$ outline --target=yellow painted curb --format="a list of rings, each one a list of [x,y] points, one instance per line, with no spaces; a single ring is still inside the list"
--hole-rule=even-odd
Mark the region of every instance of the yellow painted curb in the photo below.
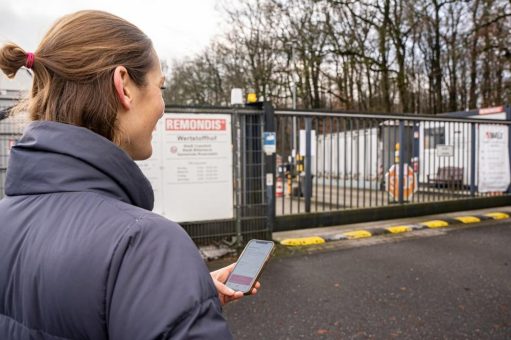
[[[412,228],[408,226],[390,226],[392,227],[384,228],[388,231],[393,234],[400,233],[408,232],[412,230]]]
[[[463,223],[468,224],[473,223],[477,223],[481,221],[479,218],[472,216],[459,216],[461,217],[456,217],[455,219],[462,222]]]
[[[315,236],[313,237],[306,237],[300,238],[286,239],[279,242],[283,245],[288,246],[303,246],[308,245],[321,244],[326,243],[324,239],[320,237]]]
[[[420,224],[424,225],[429,228],[439,228],[446,227],[449,225],[448,222],[440,220],[430,220],[432,221],[427,221]]]
[[[343,233],[343,235],[347,237],[349,239],[355,239],[371,237],[373,235],[369,232],[364,230],[354,230],[356,231],[352,231]]]
[[[495,212],[491,213],[488,213],[484,215],[492,218],[496,220],[505,219],[509,218],[510,216],[508,214],[499,212]]]

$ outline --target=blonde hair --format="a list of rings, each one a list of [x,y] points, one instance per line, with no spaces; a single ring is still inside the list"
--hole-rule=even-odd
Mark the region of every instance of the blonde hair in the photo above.
[[[89,10],[81,11],[62,17],[49,30],[34,53],[35,59],[32,67],[33,77],[32,89],[28,99],[16,108],[28,110],[33,120],[48,120],[85,127],[115,142],[119,142],[119,132],[117,128],[116,117],[120,103],[113,84],[113,74],[116,67],[123,65],[137,86],[144,86],[146,82],[145,76],[154,65],[154,51],[151,40],[137,27],[123,19],[106,12]],[[26,64],[28,54],[14,43],[9,43],[0,48],[0,68],[9,78],[13,78],[18,70]]]

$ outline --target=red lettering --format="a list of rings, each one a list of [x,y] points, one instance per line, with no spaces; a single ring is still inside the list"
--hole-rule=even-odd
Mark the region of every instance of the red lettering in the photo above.
[[[226,131],[226,119],[210,119],[188,118],[166,118],[166,130],[193,131]]]

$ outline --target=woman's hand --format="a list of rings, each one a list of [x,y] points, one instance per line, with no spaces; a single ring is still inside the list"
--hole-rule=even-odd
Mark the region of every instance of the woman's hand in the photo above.
[[[217,289],[219,299],[223,306],[229,302],[240,299],[244,296],[243,292],[233,290],[225,285],[224,283],[234,268],[235,264],[234,262],[233,264],[217,270],[210,273],[212,277],[214,283]],[[251,294],[252,295],[256,294],[258,289],[260,288],[260,283],[256,281],[255,288],[252,289]]]

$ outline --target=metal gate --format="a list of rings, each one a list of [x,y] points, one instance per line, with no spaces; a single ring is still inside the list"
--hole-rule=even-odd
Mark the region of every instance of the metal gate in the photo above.
[[[273,218],[272,210],[274,195],[268,192],[273,186],[267,186],[266,179],[266,172],[275,176],[273,156],[265,156],[263,152],[263,135],[271,126],[273,119],[268,119],[267,115],[273,113],[271,106],[266,105],[266,112],[261,105],[251,107],[227,108],[210,108],[166,107],[166,113],[211,114],[231,114],[233,157],[234,219],[185,222],[180,223],[197,245],[219,244],[226,244],[230,246],[242,247],[251,238],[271,239]]]
[[[284,188],[277,193],[275,231],[353,223],[390,218],[424,215],[434,213],[509,204],[510,200],[506,189],[496,192],[480,192],[478,130],[490,126],[502,127],[509,132],[510,121],[413,115],[369,114],[342,112],[280,111],[275,112],[277,125],[278,181]],[[503,153],[509,154],[510,150],[507,146]]]

